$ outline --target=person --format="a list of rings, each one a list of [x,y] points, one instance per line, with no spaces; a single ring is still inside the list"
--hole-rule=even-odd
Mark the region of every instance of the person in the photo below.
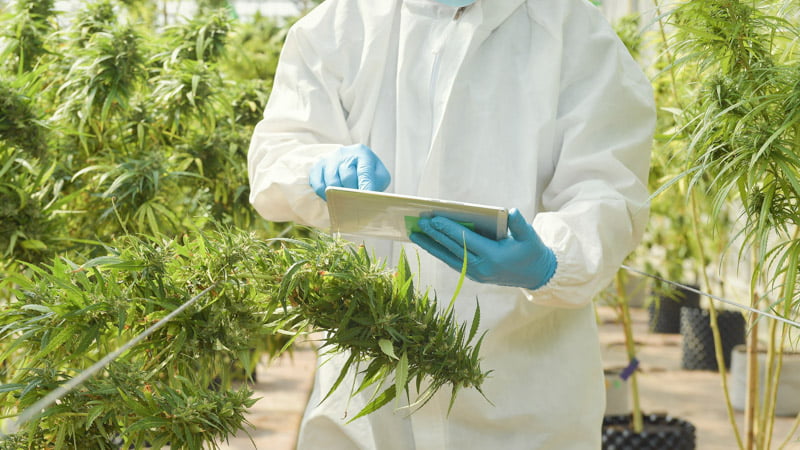
[[[326,0],[297,22],[288,33],[264,117],[255,129],[248,157],[252,205],[269,221],[291,221],[325,229],[329,226],[324,189],[332,185],[510,207],[508,238],[492,242],[443,217],[422,220],[412,243],[366,241],[374,252],[394,262],[403,246],[413,262],[419,260],[417,287],[431,287],[439,298],[449,298],[458,285],[464,245],[468,248],[467,277],[455,306],[459,322],[472,320],[477,298],[481,307],[480,329],[486,332],[481,351],[482,369],[492,371],[481,392],[462,388],[449,411],[450,392],[441,392],[413,414],[392,404],[348,424],[348,418],[365,406],[371,391],[351,397],[346,387],[320,402],[335,381],[346,355],[336,355],[319,366],[298,438],[299,449],[598,449],[605,398],[598,332],[591,299],[607,284],[642,236],[649,210],[646,183],[655,117],[651,85],[599,11],[586,0]]]

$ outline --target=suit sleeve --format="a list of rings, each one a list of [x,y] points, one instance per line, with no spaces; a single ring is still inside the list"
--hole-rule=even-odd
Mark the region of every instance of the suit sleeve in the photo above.
[[[649,212],[647,182],[655,118],[655,110],[651,84],[603,18],[593,11],[572,12],[571,28],[564,31],[564,48],[557,122],[558,138],[554,173],[542,194],[543,211],[535,217],[533,225],[544,241],[555,253],[558,265],[553,278],[539,290],[525,292],[531,301],[549,306],[582,307],[610,282],[623,260],[635,247],[642,237]]]
[[[308,178],[310,169],[320,157],[341,147],[352,143],[346,120],[346,114],[339,99],[339,90],[342,83],[341,69],[333,56],[338,52],[331,47],[333,40],[325,38],[334,34],[332,21],[326,5],[322,5],[296,24],[289,32],[280,57],[272,91],[263,118],[255,128],[248,154],[248,172],[251,190],[250,201],[261,216],[272,221],[292,221],[306,225],[324,228],[329,226],[327,210],[324,201],[317,197],[309,185]]]

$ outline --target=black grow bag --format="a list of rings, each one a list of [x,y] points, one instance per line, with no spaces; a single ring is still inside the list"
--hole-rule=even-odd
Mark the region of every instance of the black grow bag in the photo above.
[[[656,333],[672,334],[676,334],[680,333],[680,311],[682,307],[699,308],[700,300],[698,293],[681,288],[676,288],[667,295],[658,295],[656,300],[650,302],[648,306],[649,318],[649,330]]]
[[[682,359],[681,368],[688,370],[704,370],[715,371],[719,370],[716,358],[713,336],[710,324],[710,314],[708,310],[691,308],[681,308]],[[732,349],[736,346],[745,343],[746,322],[743,315],[737,311],[724,310],[717,312],[719,330],[722,343],[722,347],[726,368],[730,368],[731,356]]]
[[[634,433],[630,426],[631,420],[631,415],[605,416],[603,421],[602,438],[602,450],[695,450],[695,428],[693,424],[684,420],[666,415],[658,414],[652,414],[643,416],[644,428],[641,433]]]

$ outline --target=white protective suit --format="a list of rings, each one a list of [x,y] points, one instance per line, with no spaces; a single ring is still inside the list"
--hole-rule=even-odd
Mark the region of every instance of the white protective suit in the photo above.
[[[313,392],[301,427],[298,449],[504,449],[591,449],[600,447],[600,426],[604,409],[604,391],[597,328],[590,299],[605,286],[641,236],[648,215],[646,181],[655,114],[650,84],[597,9],[584,0],[480,0],[460,11],[429,0],[327,0],[294,25],[287,38],[265,116],[255,130],[249,154],[252,203],[262,216],[272,221],[292,221],[327,229],[327,206],[308,186],[309,169],[320,157],[344,145],[363,144],[373,149],[392,174],[391,192],[519,208],[557,257],[557,271],[546,285],[535,291],[466,281],[456,304],[459,321],[470,321],[478,298],[482,313],[481,328],[488,331],[482,349],[482,369],[494,371],[482,387],[491,404],[474,390],[461,390],[448,417],[449,392],[443,392],[414,414],[395,410],[393,403],[348,425],[344,423],[366,403],[360,395],[348,402],[349,380],[327,402],[319,403],[337,376],[342,360],[335,359],[319,367]],[[431,287],[446,305],[460,274],[411,244],[406,244],[412,264],[420,252],[419,288]],[[375,251],[396,262],[400,244],[374,243]]]

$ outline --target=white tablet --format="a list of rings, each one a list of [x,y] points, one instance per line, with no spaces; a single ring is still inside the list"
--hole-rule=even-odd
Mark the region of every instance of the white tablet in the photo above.
[[[327,187],[326,194],[332,232],[347,235],[375,237],[408,242],[410,233],[418,230],[417,221],[422,217],[443,216],[460,223],[480,234],[494,240],[503,239],[507,234],[507,219],[508,213],[505,208],[403,195],[334,187]]]

